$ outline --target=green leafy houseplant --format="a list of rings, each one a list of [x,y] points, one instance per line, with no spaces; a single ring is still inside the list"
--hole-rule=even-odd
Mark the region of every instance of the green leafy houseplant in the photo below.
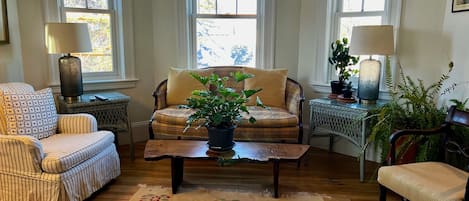
[[[357,64],[359,57],[356,57],[349,55],[349,52],[348,39],[344,37],[342,40],[337,40],[331,44],[332,55],[330,56],[328,60],[330,64],[334,65],[335,69],[338,73],[339,82],[343,84],[344,83],[353,75],[358,73],[358,69],[351,69],[347,67],[349,66]]]
[[[396,129],[425,129],[437,127],[443,122],[446,114],[445,108],[439,108],[436,103],[436,100],[442,87],[453,67],[453,63],[450,63],[447,73],[443,74],[438,81],[426,87],[421,79],[414,81],[411,77],[404,74],[402,68],[400,68],[400,79],[395,87],[390,74],[390,68],[389,61],[387,58],[386,71],[386,84],[390,90],[392,99],[382,107],[372,112],[377,117],[372,128],[370,136],[368,138],[368,142],[375,142],[375,146],[380,146],[382,149],[382,155],[381,159],[385,159],[389,149],[389,137]],[[417,144],[417,151],[416,161],[423,161],[432,160],[439,154],[434,154],[438,151],[435,146],[438,141],[438,135],[431,137],[419,137],[405,140],[397,151],[399,157],[408,150],[413,144]]]
[[[187,104],[178,106],[181,108],[187,108],[194,109],[196,112],[190,115],[186,123],[186,129],[187,129],[197,122],[197,127],[206,126],[204,127],[229,128],[236,126],[241,119],[241,112],[249,113],[247,106],[245,105],[251,96],[252,96],[263,89],[250,89],[238,91],[232,88],[225,86],[230,77],[220,77],[216,74],[212,74],[208,77],[199,75],[195,73],[191,73],[191,76],[205,86],[205,89],[201,90],[194,90],[192,93],[193,96],[187,99]],[[253,74],[246,74],[239,72],[230,73],[231,78],[237,83],[244,81],[245,79],[252,78]],[[259,98],[257,96],[256,103],[257,106],[265,107]],[[248,121],[253,124],[257,119],[251,116]]]

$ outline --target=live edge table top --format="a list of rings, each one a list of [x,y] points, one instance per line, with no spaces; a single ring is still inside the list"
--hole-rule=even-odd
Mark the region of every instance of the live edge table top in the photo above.
[[[159,159],[175,157],[190,158],[209,159],[211,158],[216,159],[222,157],[225,159],[240,160],[249,160],[263,162],[267,162],[271,160],[299,160],[306,152],[310,146],[308,145],[296,144],[274,143],[244,142],[236,142],[236,143],[232,151],[220,153],[216,153],[209,150],[206,141],[186,140],[149,140],[146,145],[144,155],[145,160],[159,160]]]

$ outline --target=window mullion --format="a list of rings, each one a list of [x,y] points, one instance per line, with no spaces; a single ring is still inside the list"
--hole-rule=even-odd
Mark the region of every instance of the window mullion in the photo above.
[[[364,13],[365,11],[364,10],[364,6],[365,0],[361,0],[361,12]]]
[[[360,17],[377,16],[385,16],[385,12],[383,11],[371,11],[367,12],[338,12],[337,15],[339,18],[346,17]]]

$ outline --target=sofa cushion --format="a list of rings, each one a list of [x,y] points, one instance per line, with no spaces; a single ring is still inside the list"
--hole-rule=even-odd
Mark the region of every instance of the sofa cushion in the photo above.
[[[268,110],[257,106],[248,106],[249,114],[243,113],[243,118],[238,126],[243,127],[251,127],[256,128],[269,127],[273,128],[288,127],[294,127],[298,125],[298,120],[297,116],[290,113],[285,109],[277,107],[272,107]],[[248,120],[251,115],[256,119],[256,123],[249,123]]]
[[[402,165],[380,167],[378,174],[378,182],[395,192],[399,192],[403,196],[408,199],[413,201],[442,200],[463,200],[467,180],[469,173],[460,170],[445,163],[435,162],[421,162]]]
[[[40,139],[48,137],[52,135],[56,132],[58,118],[51,88],[47,88],[39,91],[28,92],[23,90],[15,91],[0,91],[0,111],[4,112],[1,114],[4,118],[2,124],[5,125],[5,133],[11,135],[29,135]]]
[[[288,69],[279,69],[267,70],[251,68],[244,68],[244,72],[247,73],[253,74],[255,77],[248,79],[246,79],[244,85],[245,89],[256,89],[260,88],[263,90],[258,93],[252,96],[247,104],[248,105],[256,105],[256,96],[259,96],[263,103],[268,106],[278,107],[285,108],[285,92]]]
[[[244,113],[241,121],[238,127],[294,127],[298,125],[298,117],[290,113],[285,109],[281,108],[273,107],[269,110],[264,109],[260,107],[254,106],[248,106],[249,115]],[[153,117],[156,121],[164,124],[177,125],[185,125],[188,118],[195,111],[190,109],[178,109],[177,106],[172,106],[155,111]],[[252,124],[248,122],[250,116],[256,117],[256,123]]]
[[[93,157],[104,150],[112,144],[114,140],[114,135],[108,131],[99,131],[94,133],[82,134],[57,134],[41,140],[44,150],[45,156],[41,164],[43,171],[50,173],[62,173]]]
[[[183,69],[171,68],[168,75],[167,92],[166,103],[169,105],[174,105],[187,104],[186,99],[192,95],[192,90],[200,90],[205,88],[199,81],[193,78],[190,74],[192,72],[200,74],[198,75],[206,76],[210,75],[211,70],[191,70]]]

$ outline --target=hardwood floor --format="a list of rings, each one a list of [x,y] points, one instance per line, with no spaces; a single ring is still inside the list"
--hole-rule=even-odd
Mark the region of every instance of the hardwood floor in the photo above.
[[[376,181],[377,163],[367,162],[365,182],[359,183],[359,164],[357,158],[334,153],[330,153],[325,150],[311,148],[305,157],[298,170],[295,162],[280,163],[279,192],[311,192],[344,196],[349,198],[353,201],[373,201],[378,200],[378,185]],[[272,168],[272,163],[238,163],[228,166],[220,167],[216,161],[198,160],[185,160],[184,179],[182,186],[194,186],[208,188],[221,188],[244,189],[251,191],[264,191],[273,187]],[[149,162],[143,159],[143,154],[145,142],[136,143],[135,150],[135,161],[130,161],[128,146],[118,147],[121,160],[121,176],[96,193],[88,200],[99,201],[109,200],[126,201],[139,189],[138,184],[155,185],[170,187],[171,183],[170,159]],[[398,200],[397,196],[388,194],[388,201]]]

